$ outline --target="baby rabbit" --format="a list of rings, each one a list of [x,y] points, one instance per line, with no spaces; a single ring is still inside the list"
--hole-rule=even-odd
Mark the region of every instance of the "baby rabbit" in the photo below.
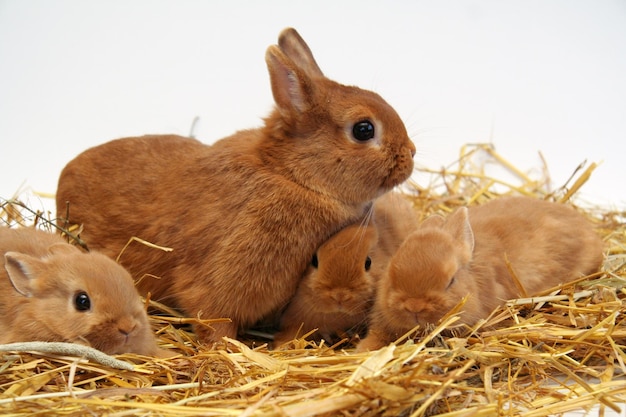
[[[507,266],[507,259],[526,293],[532,295],[596,271],[602,262],[603,242],[590,223],[572,208],[564,205],[525,197],[509,197],[495,200],[478,207],[458,209],[445,220],[439,216],[429,217],[419,229],[410,235],[394,255],[384,276],[380,281],[367,336],[357,347],[360,351],[377,349],[393,341],[418,325],[422,327],[436,323],[465,296],[469,295],[460,315],[461,322],[470,326],[489,315],[501,302],[521,296]]]
[[[280,318],[280,331],[274,335],[274,346],[277,347],[311,330],[318,329],[312,338],[320,340],[332,341],[334,337],[366,323],[366,318],[373,301],[375,282],[369,271],[372,265],[370,255],[378,236],[374,226],[362,226],[358,223],[343,229],[334,235],[318,249],[302,279],[294,296]]]
[[[69,222],[84,224],[83,241],[111,256],[117,256],[132,235],[174,250],[168,253],[134,243],[119,258],[137,280],[148,273],[159,278],[142,278],[137,286],[144,293],[151,292],[152,298],[183,309],[187,314],[205,319],[227,317],[232,322],[194,327],[199,340],[206,343],[218,341],[224,336],[236,337],[238,331],[278,311],[288,303],[315,250],[334,233],[363,217],[375,199],[407,179],[412,173],[415,149],[398,114],[377,94],[331,81],[322,74],[307,45],[293,28],[280,33],[278,45],[268,47],[266,59],[276,106],[261,128],[241,131],[210,146],[180,136],[147,136],[115,140],[85,151],[66,166],[60,176],[57,194],[58,217],[64,217],[69,210]]]
[[[368,226],[353,224],[341,230],[320,246],[299,285],[296,293],[280,319],[280,331],[274,335],[274,346],[277,347],[301,335],[318,328],[311,338],[318,340],[322,339],[331,342],[335,336],[364,327],[369,310],[373,302],[376,283],[391,256],[409,233],[418,227],[416,214],[409,202],[399,194],[390,192],[377,199],[374,206],[372,223]]]
[[[146,312],[129,273],[107,256],[94,252],[86,253],[67,243],[59,236],[32,228],[12,229],[0,226],[0,254],[3,265],[0,271],[0,343],[31,341],[72,342],[87,345],[109,354],[134,353],[146,355],[169,356],[166,351],[158,348]]]

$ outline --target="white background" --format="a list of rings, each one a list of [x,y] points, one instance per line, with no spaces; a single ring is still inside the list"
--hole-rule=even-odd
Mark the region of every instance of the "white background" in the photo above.
[[[53,194],[61,167],[84,149],[118,137],[156,133],[189,134],[194,116],[201,118],[194,135],[208,144],[239,129],[258,126],[273,104],[264,58],[265,49],[285,26],[295,26],[309,44],[323,71],[332,79],[376,91],[398,110],[417,146],[416,165],[435,168],[452,163],[465,143],[492,142],[498,152],[520,169],[531,172],[541,166],[538,153],[544,154],[555,188],[563,184],[581,161],[603,162],[583,188],[580,197],[599,205],[626,207],[626,0],[543,0],[335,1],[180,1],[0,0],[0,198],[28,190]]]

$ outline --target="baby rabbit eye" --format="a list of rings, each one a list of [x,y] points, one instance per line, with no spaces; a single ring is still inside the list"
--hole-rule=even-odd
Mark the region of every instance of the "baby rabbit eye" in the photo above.
[[[372,261],[371,262],[371,258],[369,256],[366,258],[365,265],[365,270],[368,271],[370,270]]]
[[[317,270],[318,266],[318,261],[317,254],[314,254],[311,260],[311,265],[312,265],[314,269],[315,267]]]
[[[449,288],[454,284],[455,280],[456,277],[454,275],[450,280],[446,288],[447,289]]]
[[[364,142],[374,138],[375,132],[374,126],[372,122],[368,120],[363,120],[354,124],[352,131],[353,137],[358,141]]]
[[[77,311],[89,311],[91,306],[90,299],[87,293],[83,291],[76,293],[74,300],[74,304]]]

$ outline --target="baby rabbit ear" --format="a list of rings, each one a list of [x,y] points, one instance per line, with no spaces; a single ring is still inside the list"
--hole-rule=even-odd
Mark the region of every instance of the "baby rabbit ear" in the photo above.
[[[292,28],[286,28],[280,33],[278,42],[281,50],[297,65],[311,77],[323,77],[323,74],[315,60],[309,47],[296,30]]]
[[[441,228],[445,222],[445,220],[443,216],[436,214],[435,214],[428,217],[421,223],[420,228]]]
[[[312,98],[313,87],[310,79],[305,72],[296,65],[290,58],[286,56],[278,46],[273,45],[268,48],[266,55],[266,60],[270,76],[272,92],[277,106],[280,112],[284,116],[301,114],[308,111]]]
[[[77,248],[68,244],[62,243],[56,243],[48,247],[48,252],[51,254],[71,254],[76,253],[77,249]]]
[[[37,265],[41,262],[37,259],[27,255],[15,252],[7,252],[5,255],[5,268],[8,274],[11,283],[17,292],[26,297],[32,297],[34,290],[33,285],[32,285],[36,278]]]
[[[450,233],[457,239],[463,243],[469,250],[471,254],[474,249],[474,235],[469,220],[469,215],[467,207],[461,207],[448,216],[444,225],[444,229]]]

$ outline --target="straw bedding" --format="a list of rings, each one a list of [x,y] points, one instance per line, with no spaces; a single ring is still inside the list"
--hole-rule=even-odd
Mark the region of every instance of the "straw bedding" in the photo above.
[[[0,355],[0,413],[7,415],[134,415],[183,416],[191,415],[292,416],[419,416],[423,415],[476,416],[510,415],[547,416],[595,406],[616,411],[626,407],[625,305],[626,293],[626,229],[621,212],[590,206],[580,208],[597,226],[606,243],[605,262],[601,272],[534,298],[509,301],[476,328],[449,331],[456,319],[453,311],[436,327],[406,336],[394,344],[373,353],[354,353],[352,341],[347,340],[332,346],[299,340],[284,350],[270,351],[264,339],[258,336],[239,341],[227,339],[213,349],[197,345],[186,325],[194,320],[150,301],[162,314],[150,316],[162,345],[180,354],[172,359],[155,359],[130,354],[116,356],[117,363],[84,352],[32,346],[8,346]],[[579,190],[596,166],[579,167],[565,186],[551,192],[546,171],[536,181],[510,164],[486,144],[463,147],[460,159],[446,169],[420,171],[429,181],[407,187],[407,197],[413,201],[418,215],[423,216],[436,212],[448,212],[461,205],[471,205],[512,193],[571,203],[570,198]],[[49,213],[36,213],[27,205],[15,200],[0,200],[0,223],[49,227]],[[493,178],[486,174],[487,163],[508,171],[509,181]]]

